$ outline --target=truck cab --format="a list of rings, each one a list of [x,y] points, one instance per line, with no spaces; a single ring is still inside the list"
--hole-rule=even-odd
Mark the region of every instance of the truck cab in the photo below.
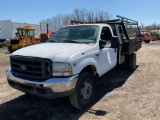
[[[119,19],[107,21],[99,21],[92,23],[87,23],[76,21],[71,21],[71,25],[64,27],[60,29],[45,43],[37,45],[25,47],[12,53],[10,57],[11,68],[8,68],[7,73],[7,79],[10,86],[23,92],[44,97],[50,98],[54,98],[68,96],[72,105],[76,108],[81,109],[89,105],[93,99],[96,88],[96,82],[98,77],[100,77],[112,69],[116,66],[125,64],[129,69],[136,69],[136,56],[135,52],[141,48],[141,37],[139,34],[137,37],[131,38],[129,37],[126,29],[124,23],[131,23],[138,26],[138,22],[134,21],[130,19],[119,16]]]

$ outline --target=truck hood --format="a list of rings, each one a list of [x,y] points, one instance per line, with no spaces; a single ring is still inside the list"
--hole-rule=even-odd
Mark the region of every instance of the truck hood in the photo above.
[[[12,53],[12,55],[26,56],[35,57],[46,58],[50,59],[54,62],[65,62],[67,58],[75,54],[80,51],[88,48],[92,46],[91,45],[85,44],[66,43],[42,43],[44,44],[39,44],[30,46],[23,48],[20,49]]]

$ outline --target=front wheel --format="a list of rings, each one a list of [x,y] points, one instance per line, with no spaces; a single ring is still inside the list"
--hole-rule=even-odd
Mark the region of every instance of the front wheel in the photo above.
[[[75,91],[74,92],[74,93],[69,96],[70,101],[72,106],[76,108],[81,109],[86,107],[89,106],[89,105],[91,102],[94,96],[95,92],[95,81],[93,75],[92,75],[88,73],[81,73],[78,80]]]

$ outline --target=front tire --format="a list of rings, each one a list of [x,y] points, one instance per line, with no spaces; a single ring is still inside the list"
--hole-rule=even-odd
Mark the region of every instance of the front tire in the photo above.
[[[95,92],[95,81],[93,75],[92,75],[89,73],[81,73],[78,80],[75,91],[74,92],[74,93],[69,96],[70,102],[72,106],[78,109],[81,109],[86,107],[90,105],[90,104],[93,99]]]

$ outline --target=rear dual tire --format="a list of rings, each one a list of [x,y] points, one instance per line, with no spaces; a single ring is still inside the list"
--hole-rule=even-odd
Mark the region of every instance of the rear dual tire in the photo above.
[[[132,70],[135,70],[136,68],[136,55],[137,54],[133,53],[129,55],[128,62],[128,68]]]

